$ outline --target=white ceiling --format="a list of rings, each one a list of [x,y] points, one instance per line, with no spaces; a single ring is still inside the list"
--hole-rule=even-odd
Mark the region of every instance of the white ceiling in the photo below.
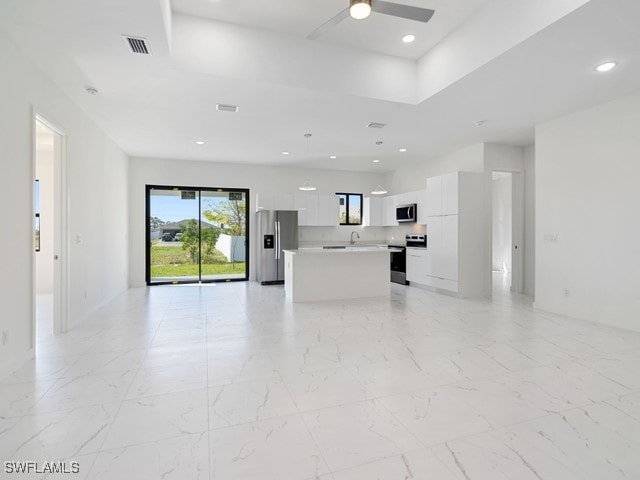
[[[347,18],[321,36],[318,41],[410,59],[418,59],[491,0],[402,0],[398,3],[419,7],[432,9],[436,12],[428,24],[375,13],[365,20],[358,21]],[[177,12],[221,21],[233,24],[265,29],[304,38],[327,21],[349,6],[349,0],[203,0],[172,0],[173,11]],[[402,36],[409,33],[416,34],[416,41],[411,44],[404,44],[401,40]]]
[[[0,27],[130,155],[135,156],[313,167],[361,171],[389,171],[402,164],[425,160],[475,142],[495,142],[519,145],[532,143],[535,124],[630,93],[640,88],[640,34],[637,25],[640,18],[640,3],[636,0],[592,0],[494,58],[419,103],[383,100],[373,95],[354,95],[339,86],[350,78],[379,80],[394,72],[379,71],[372,75],[367,68],[381,60],[383,65],[413,65],[409,59],[379,56],[380,50],[365,53],[353,47],[299,38],[317,23],[308,18],[329,16],[342,0],[253,2],[237,0],[178,0],[175,7],[186,11],[198,3],[203,11],[187,11],[216,18],[203,26],[225,26],[239,36],[247,34],[283,45],[292,41],[291,49],[267,51],[263,65],[247,65],[247,55],[238,55],[235,44],[219,44],[233,68],[222,71],[186,68],[180,60],[186,46],[198,53],[197,39],[174,38],[173,44],[182,48],[171,55],[164,20],[157,0],[103,0],[94,3],[83,0],[3,0],[0,10]],[[154,55],[147,57],[131,55],[121,37],[123,33],[147,37]],[[437,46],[443,51],[458,29],[481,17],[477,14],[465,19],[470,9],[452,17],[448,33]],[[528,0],[490,0],[486,2],[471,2],[498,19],[502,2],[517,3],[536,9]],[[609,57],[620,61],[619,67],[607,75],[595,74],[593,67]],[[249,27],[228,23],[241,18],[240,5],[263,5],[254,16],[243,17]],[[344,64],[342,69],[300,80],[302,74],[322,68],[324,64]],[[239,104],[239,114],[215,112],[215,103]],[[370,121],[388,123],[384,131],[365,128]],[[86,95],[85,86],[93,85],[101,91],[97,96]],[[313,132],[308,156],[303,133]],[[298,10],[266,8],[285,4]],[[487,120],[481,128],[473,125],[478,119]],[[193,142],[200,139],[207,142],[201,147]],[[408,153],[398,153],[400,146],[408,149]],[[280,155],[283,150],[291,151],[291,156]],[[251,70],[251,75],[234,75]],[[327,88],[332,81],[339,87]]]

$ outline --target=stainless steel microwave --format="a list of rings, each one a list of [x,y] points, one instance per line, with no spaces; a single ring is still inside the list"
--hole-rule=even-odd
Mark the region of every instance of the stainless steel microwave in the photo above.
[[[407,205],[400,205],[396,207],[396,221],[400,223],[409,222],[417,222],[417,204],[409,204]]]

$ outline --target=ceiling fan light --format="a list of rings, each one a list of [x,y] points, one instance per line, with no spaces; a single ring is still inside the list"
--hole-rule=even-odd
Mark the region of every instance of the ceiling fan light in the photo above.
[[[371,194],[374,195],[383,195],[388,193],[386,189],[380,185],[378,185],[375,189],[371,191]]]
[[[366,19],[371,13],[371,0],[351,0],[349,11],[351,17],[357,20]]]

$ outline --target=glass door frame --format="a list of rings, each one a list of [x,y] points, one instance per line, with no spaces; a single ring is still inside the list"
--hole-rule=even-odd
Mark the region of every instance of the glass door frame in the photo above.
[[[250,218],[249,214],[250,210],[250,190],[243,188],[230,188],[208,187],[165,185],[153,185],[147,184],[145,187],[145,280],[147,286],[189,284],[197,284],[231,282],[244,282],[249,280],[250,264]],[[198,280],[171,281],[151,282],[151,190],[186,191],[194,191],[198,193],[198,225],[201,232],[202,212],[202,192],[239,192],[244,194],[246,204],[245,211],[245,278],[211,279],[202,280],[202,241],[199,242]]]

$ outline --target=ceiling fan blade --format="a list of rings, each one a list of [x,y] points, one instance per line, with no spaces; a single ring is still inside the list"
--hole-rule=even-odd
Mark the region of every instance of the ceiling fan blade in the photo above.
[[[322,36],[326,33],[336,25],[349,16],[349,8],[347,8],[323,24],[315,30],[309,34],[306,38],[313,40],[317,39]]]
[[[435,12],[435,10],[423,8],[398,4],[380,0],[372,0],[372,10],[375,12],[384,14],[427,23],[429,21]]]

